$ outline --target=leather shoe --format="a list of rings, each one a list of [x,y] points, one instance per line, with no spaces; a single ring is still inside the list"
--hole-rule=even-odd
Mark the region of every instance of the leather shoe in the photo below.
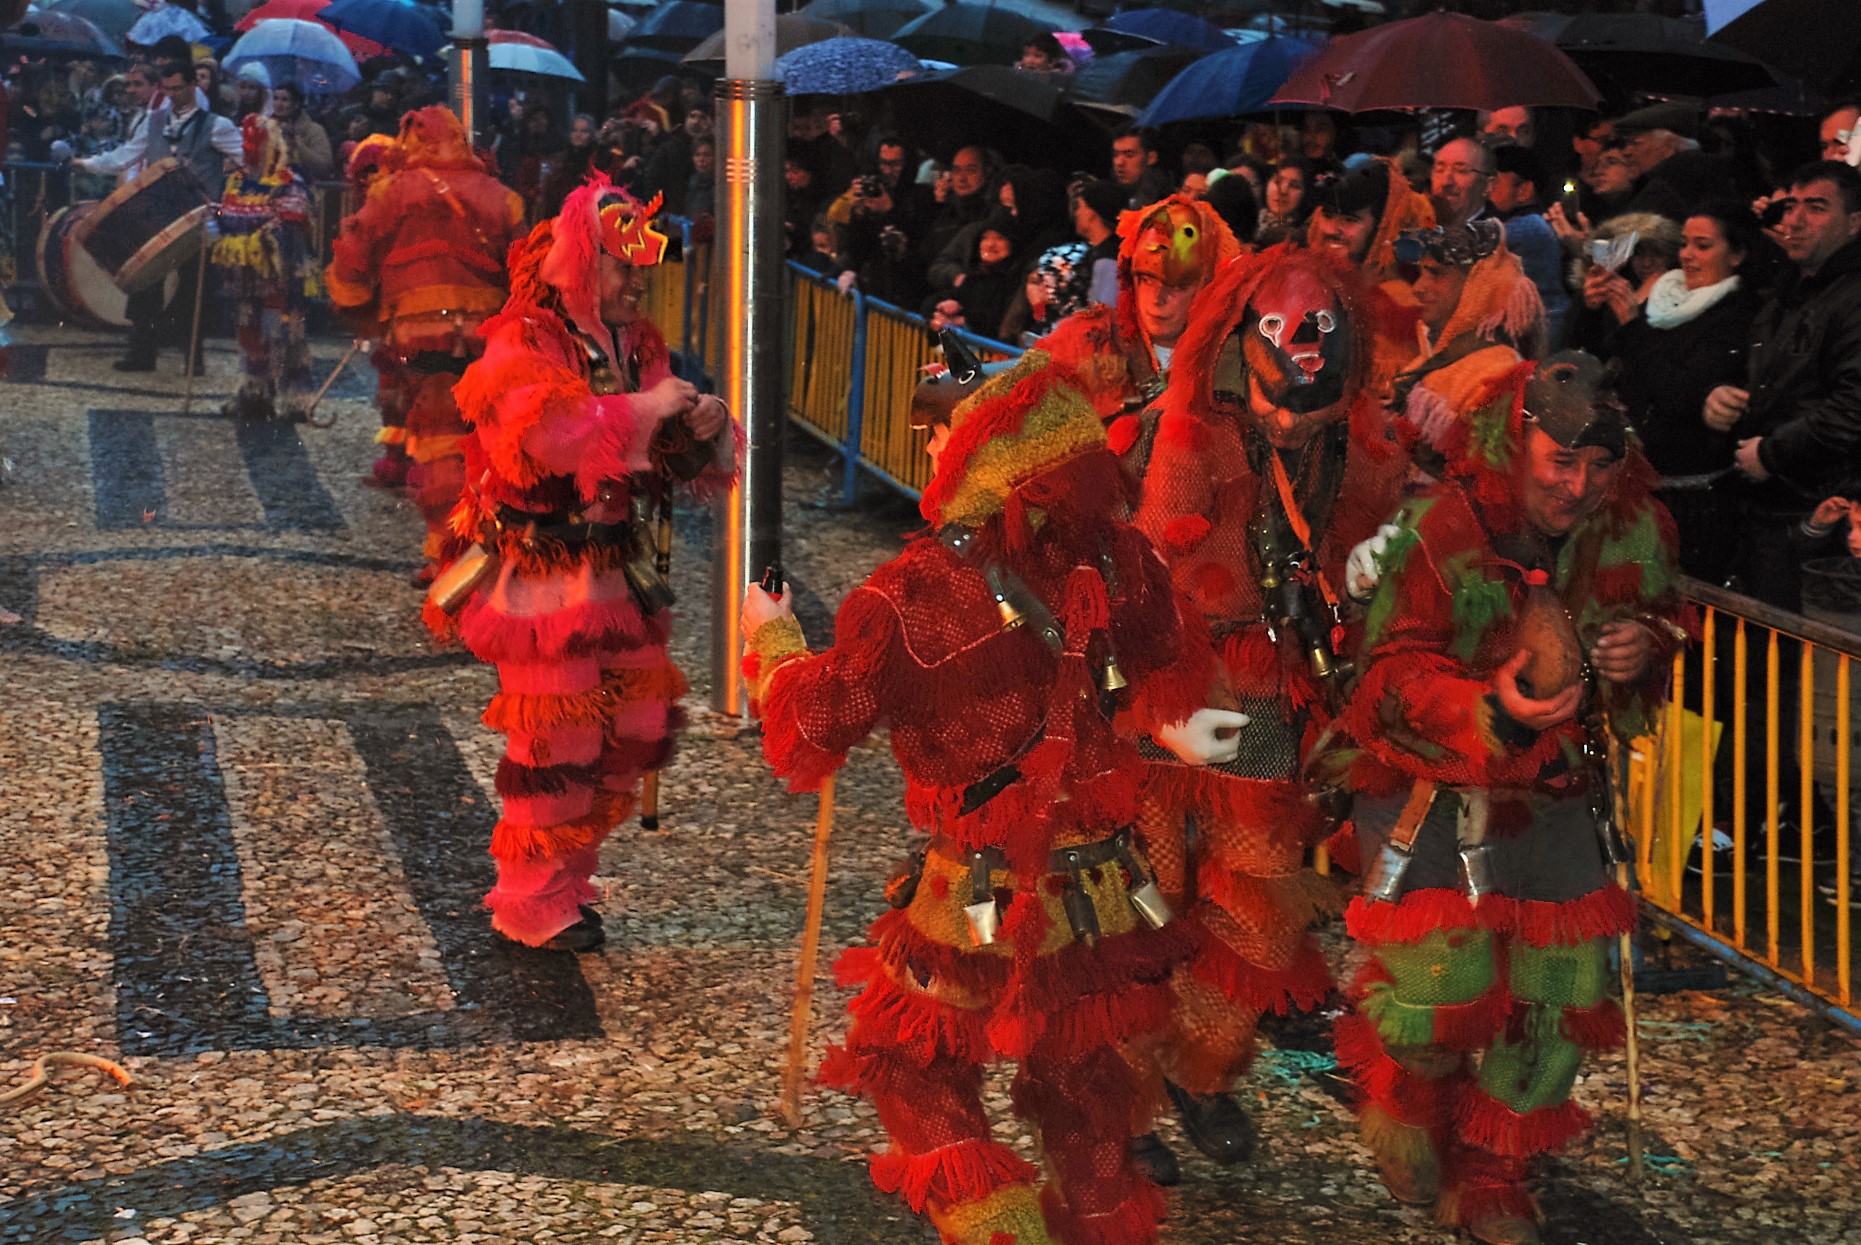
[[[603,918],[599,911],[587,904],[582,904],[577,906],[584,922],[589,922],[598,927],[604,927]]]
[[[602,926],[585,918],[568,927],[540,945],[541,950],[569,952],[580,954],[598,951],[605,943],[605,935]]]
[[[156,361],[153,357],[129,355],[112,362],[112,370],[121,373],[148,373],[156,370]]]
[[[1231,1094],[1198,1095],[1166,1081],[1166,1088],[1190,1140],[1203,1154],[1218,1164],[1230,1165],[1250,1158],[1255,1143],[1255,1129],[1249,1116]]]
[[[1131,1138],[1129,1142],[1129,1155],[1133,1165],[1152,1183],[1161,1187],[1175,1187],[1181,1180],[1180,1166],[1175,1153],[1153,1132]]]
[[[1540,1245],[1541,1237],[1536,1224],[1530,1219],[1503,1212],[1495,1212],[1477,1218],[1466,1225],[1468,1233],[1485,1245]]]

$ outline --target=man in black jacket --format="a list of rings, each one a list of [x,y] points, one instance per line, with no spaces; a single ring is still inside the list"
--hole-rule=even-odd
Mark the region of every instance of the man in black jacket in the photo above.
[[[1739,470],[1754,483],[1752,521],[1745,525],[1739,565],[1748,593],[1787,609],[1799,608],[1800,573],[1791,559],[1776,557],[1791,530],[1818,501],[1861,480],[1861,173],[1836,161],[1806,164],[1790,177],[1781,244],[1795,268],[1753,322],[1748,367],[1749,389],[1723,385],[1708,394],[1703,414],[1709,428],[1741,434],[1735,458]]]

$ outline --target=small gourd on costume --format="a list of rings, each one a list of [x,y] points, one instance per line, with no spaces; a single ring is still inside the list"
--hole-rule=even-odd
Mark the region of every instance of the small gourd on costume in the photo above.
[[[1520,688],[1536,699],[1550,699],[1581,678],[1584,660],[1582,647],[1562,601],[1548,585],[1530,585],[1527,589],[1515,632],[1515,649],[1525,649],[1530,655],[1519,675]]]

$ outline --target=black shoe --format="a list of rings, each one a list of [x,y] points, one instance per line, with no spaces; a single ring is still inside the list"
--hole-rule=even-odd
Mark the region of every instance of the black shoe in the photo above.
[[[590,922],[597,927],[602,927],[604,924],[602,915],[594,908],[586,904],[582,904],[577,906],[584,922]]]
[[[1166,1088],[1188,1136],[1197,1149],[1218,1164],[1229,1165],[1249,1159],[1254,1146],[1255,1129],[1247,1113],[1230,1094],[1196,1095],[1166,1080]]]
[[[152,356],[129,355],[112,362],[112,367],[114,371],[121,373],[149,373],[156,370],[156,359]]]
[[[584,917],[583,919],[563,930],[539,946],[541,950],[571,952],[580,954],[598,951],[605,943],[605,934],[601,925]]]
[[[1161,1187],[1174,1187],[1181,1182],[1181,1170],[1176,1156],[1155,1132],[1132,1137],[1129,1142],[1129,1155],[1134,1166],[1152,1183]]]

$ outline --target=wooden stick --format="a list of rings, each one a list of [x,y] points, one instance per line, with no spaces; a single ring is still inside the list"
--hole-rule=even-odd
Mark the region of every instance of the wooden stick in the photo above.
[[[662,476],[659,481],[655,534],[655,566],[658,574],[669,582],[670,576],[673,532],[672,521],[671,480]],[[640,810],[640,824],[642,829],[651,831],[659,828],[660,770],[647,771],[643,781]]]
[[[195,365],[200,346],[201,305],[204,297],[204,284],[210,246],[203,237],[198,267],[191,327],[187,355],[184,362],[186,382],[182,415],[190,414],[197,370]]]
[[[360,340],[354,340],[349,348],[339,361],[332,372],[315,393],[304,411],[305,422],[312,427],[325,428],[332,427],[335,421],[333,416],[328,422],[319,423],[315,418],[315,411],[329,390],[355,356],[361,346]]]
[[[791,1014],[791,1023],[780,1110],[781,1117],[793,1129],[799,1129],[802,1123],[801,1094],[806,1064],[806,1045],[811,1024],[813,994],[823,917],[829,858],[828,850],[834,815],[834,777],[830,774],[821,785],[814,841],[807,914]]]
[[[659,829],[659,786],[660,770],[654,769],[646,772],[643,779],[640,807],[640,824],[642,829],[651,831]]]
[[[1633,1183],[1640,1183],[1643,1173],[1643,1126],[1641,1096],[1639,1039],[1637,1029],[1632,930],[1623,932],[1618,938],[1618,956],[1620,964],[1620,980],[1626,1037],[1628,1179]],[[1610,723],[1605,741],[1609,785],[1616,830],[1626,841],[1626,800],[1624,794],[1628,776],[1623,749],[1617,741]],[[1616,882],[1626,892],[1630,892],[1632,880],[1629,862],[1616,865]]]

